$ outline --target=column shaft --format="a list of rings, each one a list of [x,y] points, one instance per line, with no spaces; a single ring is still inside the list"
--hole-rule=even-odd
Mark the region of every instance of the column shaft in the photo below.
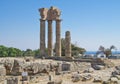
[[[67,57],[71,57],[71,39],[70,32],[68,31],[66,32],[65,41],[65,56]]]
[[[45,41],[45,20],[42,20],[41,18],[40,23],[40,56],[45,56],[45,51],[46,47],[44,46],[46,46]]]
[[[52,20],[48,20],[48,56],[53,56],[53,48],[52,44],[53,40],[52,42],[53,39],[52,38]]]
[[[60,26],[61,20],[56,20],[56,45],[55,46],[56,56],[61,56],[61,26],[60,28],[61,24]]]

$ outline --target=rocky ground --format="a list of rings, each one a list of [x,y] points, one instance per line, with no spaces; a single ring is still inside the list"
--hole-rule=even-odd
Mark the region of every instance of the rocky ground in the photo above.
[[[16,78],[17,83],[16,84],[21,84],[21,73],[24,67],[25,68],[26,68],[29,74],[28,79],[29,77],[29,84],[120,84],[120,60],[112,60],[108,59],[103,60],[100,59],[96,61],[92,62],[67,62],[52,60],[47,59],[43,59],[25,58],[0,58],[0,84],[4,84],[6,81],[6,84],[13,84],[15,83],[8,83],[9,81],[7,80],[15,80],[16,77],[17,79]],[[51,68],[50,66],[51,64],[53,69],[56,68],[60,70],[58,70],[59,74],[56,75],[55,72],[56,72],[55,70],[51,70]],[[67,66],[61,69],[62,65],[66,64],[65,65],[67,64]],[[51,83],[49,80],[49,76],[50,74],[51,76]],[[69,64],[70,65],[70,69],[65,69],[68,68]],[[58,65],[59,63],[59,67]],[[48,74],[49,71],[49,75]]]
[[[77,82],[73,82],[71,76],[72,78],[72,74],[70,73],[71,74],[66,74],[57,76],[53,76],[53,80],[52,78],[53,81],[60,80],[62,80],[62,84],[103,84],[100,82],[92,82],[94,81],[94,77],[100,77],[101,78],[100,81],[106,81],[110,78],[112,70],[113,71],[115,70],[112,68],[109,69],[107,69],[99,71],[95,71],[92,73],[82,73],[79,75],[86,75],[84,74],[89,75],[91,75],[93,78],[89,80],[83,81],[81,81],[81,80]],[[38,82],[37,80],[36,83],[30,83],[33,84],[47,84],[49,80],[48,81],[48,76],[44,77],[46,78],[40,78]]]

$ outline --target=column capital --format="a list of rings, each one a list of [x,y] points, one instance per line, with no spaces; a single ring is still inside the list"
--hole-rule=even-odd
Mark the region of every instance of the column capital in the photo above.
[[[41,21],[46,21],[43,19],[38,19]]]
[[[57,19],[54,21],[58,21],[61,22],[63,20],[61,19]]]
[[[52,22],[52,20],[47,20],[48,22]]]

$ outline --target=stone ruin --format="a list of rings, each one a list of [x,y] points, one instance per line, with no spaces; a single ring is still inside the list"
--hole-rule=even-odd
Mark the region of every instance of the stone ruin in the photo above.
[[[46,47],[44,46],[46,46],[45,39],[45,22],[47,19],[48,25],[48,54],[47,52],[48,56],[53,56],[53,44],[52,46],[53,41],[52,36],[53,36],[52,25],[53,20],[57,21],[56,22],[56,48],[57,46],[56,51],[56,56],[61,56],[61,36],[60,29],[61,31],[60,26],[60,21],[61,23],[60,14],[61,14],[60,10],[54,7],[49,8],[51,9],[43,8],[39,9],[40,15],[41,16],[40,23],[40,50],[41,56],[46,56],[46,52],[45,51]]]
[[[20,84],[19,81],[20,80],[16,77],[10,77],[5,80],[5,84]]]
[[[2,59],[1,57],[0,62],[0,84],[1,84],[2,81],[7,82],[4,84],[19,84],[20,80],[19,76],[21,76],[22,70],[25,68],[26,69],[28,73],[30,78],[33,76],[35,76],[39,74],[46,74],[48,72],[53,72],[54,68],[55,70],[55,75],[59,75],[63,73],[63,72],[66,73],[79,70],[78,66],[73,62],[59,61],[53,61],[51,60],[47,62],[48,61],[42,60],[45,62],[40,62],[40,59],[39,61],[35,60],[36,61],[31,60],[28,62],[24,60],[26,59],[12,58],[14,59],[10,58],[4,58]],[[91,63],[86,63],[87,68],[90,64]],[[81,66],[80,68],[84,69],[82,68],[85,68]],[[8,66],[10,69],[7,70]],[[80,63],[79,67],[81,65]],[[30,80],[31,82],[31,79]]]
[[[40,21],[40,55],[41,57],[48,56],[53,56],[53,43],[52,45],[53,41],[53,33],[52,22],[55,21],[56,23],[56,35],[55,50],[55,56],[61,57],[61,22],[62,20],[60,19],[61,11],[57,8],[52,6],[50,9],[44,8],[40,8],[39,10],[41,18]],[[70,39],[71,41],[70,33],[68,30],[66,33],[66,56],[71,57],[71,44]],[[45,25],[46,27],[45,21],[49,22],[48,23],[48,42],[47,44],[48,48],[48,52],[44,52],[47,50],[45,50],[46,48],[46,41],[45,37],[46,37],[45,31],[46,31]]]
[[[60,26],[61,20],[60,18],[61,12],[58,8],[54,7],[49,8],[51,9],[43,8],[39,9],[40,15],[41,16],[40,23],[40,56],[45,57],[47,54],[49,57],[53,56],[53,41],[52,34],[53,36],[52,27],[52,22],[55,21],[56,21],[56,42],[55,44],[56,48],[55,56],[60,57],[61,60],[57,61],[58,60],[55,60],[50,63],[49,63],[46,61],[42,62],[28,59],[18,60],[20,59],[0,59],[0,83],[5,80],[5,84],[19,84],[20,80],[17,76],[20,76],[22,71],[24,68],[27,69],[28,73],[30,77],[30,82],[34,77],[32,76],[43,73],[54,72],[51,70],[55,69],[55,74],[58,75],[65,73],[74,72],[78,72],[76,71],[83,73],[93,73],[95,69],[96,70],[101,70],[107,68],[105,67],[111,68],[109,67],[114,67],[114,66],[110,61],[106,60],[96,59],[83,60],[68,59],[71,58],[71,38],[70,31],[66,31],[65,34],[65,57],[67,57],[67,60],[63,59],[62,60],[61,53],[61,24]],[[72,81],[75,82],[80,81],[82,78],[82,81],[91,80],[93,77],[90,75],[89,74],[85,75],[81,75],[77,73],[78,74],[73,74],[73,78]],[[45,52],[46,47],[45,32],[46,31],[45,26],[46,26],[45,21],[49,22],[48,23],[48,52]],[[113,72],[112,71],[112,75],[116,76],[120,75],[120,69],[118,69]],[[97,77],[95,79],[94,77],[94,82],[102,81],[101,78]],[[60,79],[59,83],[55,83],[57,81],[52,82],[54,83],[49,82],[47,83],[50,84],[61,84],[62,82]],[[6,78],[6,75],[10,75],[13,77],[10,77]],[[119,68],[120,66],[119,67],[116,68]]]
[[[82,73],[80,76],[76,75],[73,74],[73,81],[77,81],[79,78],[81,81],[81,77],[82,75],[82,80],[88,80],[92,78],[94,78],[89,75],[84,75],[84,74],[91,73],[91,74],[94,73],[94,70],[103,70],[108,67],[108,68],[113,67],[115,66],[111,65],[110,61],[104,60],[98,59],[100,60],[94,60],[96,59],[87,62],[86,60],[81,62],[79,61],[65,61],[49,60],[44,60],[40,59],[38,60],[34,60],[26,61],[25,57],[24,59],[14,58],[1,58],[0,61],[0,80],[0,84],[3,84],[5,83],[1,83],[2,81],[6,82],[5,84],[20,84],[18,83],[21,82],[19,76],[21,76],[21,73],[24,68],[26,69],[29,75],[30,80],[28,81],[32,82],[31,81],[33,82],[38,79],[35,77],[39,77],[43,75],[43,76],[49,72],[50,72],[50,73],[55,71],[55,75],[60,75],[70,73],[71,75],[74,72],[78,72],[78,70],[81,74]],[[114,76],[120,75],[120,67],[116,67],[116,70],[111,74]],[[93,67],[91,66],[95,66],[95,68]],[[95,82],[97,79],[96,77]]]
[[[71,40],[70,31],[66,31],[65,40],[65,56],[67,57],[71,57]]]

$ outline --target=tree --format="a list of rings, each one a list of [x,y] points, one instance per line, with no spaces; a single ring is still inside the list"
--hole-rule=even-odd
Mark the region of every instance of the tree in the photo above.
[[[2,45],[0,45],[0,57],[7,57],[8,55],[8,48]]]
[[[9,48],[8,49],[8,56],[12,57],[16,57],[17,56],[17,52],[15,48],[11,47]]]
[[[100,52],[104,52],[105,50],[106,49],[102,46],[100,46],[99,49]]]
[[[26,51],[23,51],[17,48],[11,47],[7,47],[3,45],[0,45],[0,57],[13,57],[26,56],[34,56],[38,54],[39,52],[39,50],[35,50],[33,51],[30,49],[26,49]]]
[[[72,44],[71,42],[71,52],[72,56],[76,56],[80,54],[84,54],[84,52],[87,51],[83,48],[78,47],[76,44]],[[65,39],[63,37],[61,40],[61,53],[62,51],[61,55],[64,56],[65,56]]]
[[[106,55],[107,58],[109,56],[112,55],[112,49],[116,49],[117,48],[113,45],[111,45],[110,48],[105,48],[102,46],[100,46],[96,54],[103,53]]]
[[[117,48],[113,45],[110,46],[111,56],[112,54],[112,50],[117,50]]]
[[[79,56],[77,55],[82,54],[82,55],[87,51],[83,48],[81,48],[74,44],[71,44],[72,52],[72,56]]]
[[[23,56],[34,56],[34,54],[32,50],[30,49],[26,49],[26,51],[24,51]]]
[[[40,56],[40,49],[37,49],[33,51],[35,57],[38,56]]]
[[[111,45],[110,48],[110,50],[115,49],[116,51],[117,48],[113,45]]]
[[[15,49],[17,53],[16,52],[16,56],[22,56],[22,51],[20,49],[14,48]]]
[[[65,39],[63,37],[61,40],[61,55],[64,56],[65,56]]]
[[[107,57],[112,54],[111,50],[108,48],[106,49],[105,49],[104,53],[106,56]]]
[[[2,51],[1,53],[1,57],[7,57],[8,55],[9,54],[5,51]]]
[[[96,54],[99,55],[97,54],[104,53],[105,52],[105,48],[102,46],[100,46]]]
[[[0,56],[3,57],[9,57],[7,56],[11,57],[22,56],[22,51],[19,49],[11,47],[7,47],[2,45],[0,45]]]

